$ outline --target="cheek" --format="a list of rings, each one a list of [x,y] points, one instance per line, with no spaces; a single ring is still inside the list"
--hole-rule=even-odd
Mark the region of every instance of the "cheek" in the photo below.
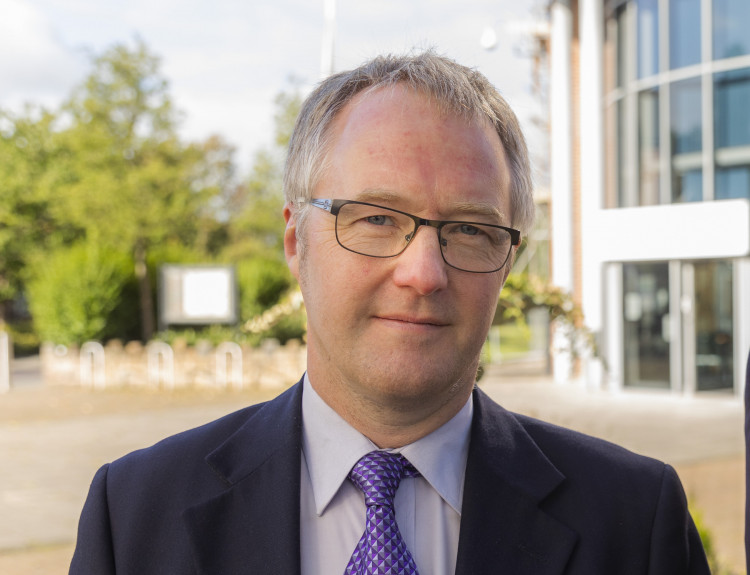
[[[462,300],[468,304],[474,311],[477,321],[484,318],[485,316],[489,317],[488,321],[491,321],[498,301],[501,285],[499,281],[487,282],[481,285],[477,285],[463,294]]]
[[[303,292],[313,297],[307,301],[312,303],[318,300],[325,300],[334,309],[345,302],[355,302],[369,299],[368,289],[373,281],[380,260],[355,254],[344,249],[336,242],[335,237],[331,242],[330,235],[314,239],[306,246],[300,259],[300,282]]]

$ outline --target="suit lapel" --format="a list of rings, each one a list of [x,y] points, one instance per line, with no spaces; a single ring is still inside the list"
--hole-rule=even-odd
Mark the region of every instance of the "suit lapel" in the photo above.
[[[456,575],[500,572],[518,575],[550,575],[563,573],[577,538],[574,532],[542,510],[540,504],[564,479],[518,422],[514,416],[493,402],[482,391],[474,390],[474,415],[465,482]]]
[[[186,510],[184,519],[192,541],[195,560],[200,574],[247,573],[275,573],[296,575],[300,572],[299,513],[302,385],[298,384],[254,413],[240,429],[207,457],[206,461],[227,485],[226,490]],[[474,414],[465,483],[456,575],[469,575],[499,571],[519,575],[558,575],[563,572],[577,539],[576,534],[541,509],[541,503],[565,480],[511,413],[495,404],[482,391],[474,390]]]
[[[302,386],[298,384],[254,413],[240,429],[207,457],[206,461],[227,484],[227,490],[186,510],[184,517],[193,545],[194,556],[200,574],[244,573],[265,573],[298,574],[300,570],[299,542],[301,434],[301,406]]]

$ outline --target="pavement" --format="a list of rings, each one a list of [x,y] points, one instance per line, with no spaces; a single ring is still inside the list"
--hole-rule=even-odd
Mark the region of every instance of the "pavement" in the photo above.
[[[40,384],[38,362],[33,358],[14,362],[12,390],[0,398],[0,572],[18,575],[66,573],[76,534],[77,521],[93,474],[99,466],[135,449],[152,444],[166,436],[204,423],[244,406],[276,395],[280,390],[213,391],[209,390],[148,391],[127,389],[87,390],[76,387],[51,387]],[[740,574],[743,563],[744,456],[743,411],[740,399],[728,394],[704,394],[686,398],[661,392],[619,392],[595,391],[576,384],[556,384],[547,376],[514,374],[500,366],[490,366],[480,385],[489,395],[507,408],[613,441],[637,452],[661,459],[675,466],[685,486],[694,512],[700,514],[714,536],[714,545],[724,565]]]

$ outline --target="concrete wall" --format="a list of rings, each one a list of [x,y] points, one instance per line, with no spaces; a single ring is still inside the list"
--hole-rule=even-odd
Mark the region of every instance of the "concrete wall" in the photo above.
[[[204,342],[191,347],[177,342],[173,347],[159,341],[144,346],[137,342],[122,343],[114,340],[105,346],[90,341],[79,348],[45,344],[40,351],[42,374],[45,384],[83,386],[102,389],[114,386],[177,388],[191,387],[242,388],[284,388],[298,381],[306,368],[306,347],[298,341],[292,341],[283,346],[270,339],[259,348],[243,347],[229,341],[216,347]]]

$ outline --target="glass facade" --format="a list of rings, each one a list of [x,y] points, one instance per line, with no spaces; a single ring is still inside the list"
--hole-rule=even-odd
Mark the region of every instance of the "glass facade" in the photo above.
[[[615,66],[616,74],[616,86],[621,87],[626,83],[626,58],[628,54],[626,47],[626,33],[625,10],[619,9],[615,17],[615,22],[616,48],[615,52],[617,61]]]
[[[672,157],[672,202],[689,202],[703,200],[702,183],[702,146],[703,134],[701,116],[701,86],[699,78],[672,83],[670,94],[670,129]]]
[[[670,383],[669,279],[668,265],[665,261],[656,263],[632,263],[623,265],[624,364],[624,385],[629,386],[647,387],[669,389]]]
[[[750,2],[746,0],[713,0],[712,4],[713,8],[712,18],[713,24],[713,59],[717,60],[750,54],[750,35],[748,27],[750,20]]]
[[[670,68],[674,69],[699,63],[701,59],[701,35],[700,0],[670,0],[669,5],[669,35],[670,57]]]
[[[658,12],[658,0],[637,0],[638,10],[637,40],[638,64],[638,79],[656,74],[659,70],[659,40],[658,27],[659,23]]]
[[[660,161],[659,124],[659,94],[657,89],[651,89],[639,93],[639,181],[640,205],[654,205],[659,203]]]
[[[605,191],[605,206],[611,208],[743,198],[750,198],[750,0],[629,0],[610,15],[606,41],[611,48],[609,65],[614,71],[606,91],[616,125],[614,137],[608,140],[611,148],[608,152],[614,175],[609,184],[613,189]],[[660,45],[669,53],[660,58]]]
[[[697,390],[731,389],[733,385],[734,366],[733,357],[733,278],[731,261],[708,261],[694,264],[694,277],[696,374]]]
[[[615,167],[617,175],[617,205],[621,207],[627,207],[632,203],[628,201],[626,194],[627,188],[625,150],[625,146],[622,140],[617,142],[616,151],[616,162]],[[625,126],[625,117],[624,102],[618,102],[616,106],[616,120],[618,133],[623,133]]]
[[[750,146],[750,68],[716,74],[714,81],[715,142],[717,148]]]
[[[609,209],[750,198],[750,0],[625,0],[606,14],[605,39],[605,76],[607,176],[603,204]],[[678,260],[634,263],[625,257],[613,264],[623,273],[615,290],[617,322],[622,321],[622,347],[611,351],[622,354],[622,384],[626,386],[703,391],[731,389],[737,384],[736,348],[747,335],[737,318],[747,304],[748,258],[731,256],[736,259]]]
[[[750,68],[714,74],[714,125],[716,177],[715,182],[715,199],[750,198]]]

